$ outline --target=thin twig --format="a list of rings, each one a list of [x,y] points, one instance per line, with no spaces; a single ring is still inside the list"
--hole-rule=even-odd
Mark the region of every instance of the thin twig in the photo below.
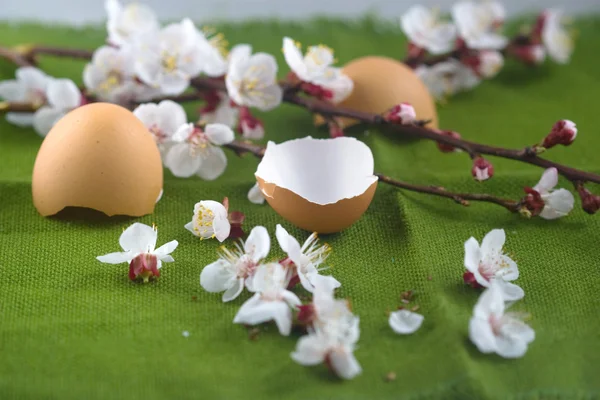
[[[3,58],[7,60],[20,67],[30,66],[31,64],[27,59],[22,56],[17,52],[4,47],[0,47],[0,58]]]
[[[27,103],[5,102],[0,102],[0,114],[5,113],[11,112],[20,113],[31,113],[36,111],[40,107],[31,103]]]

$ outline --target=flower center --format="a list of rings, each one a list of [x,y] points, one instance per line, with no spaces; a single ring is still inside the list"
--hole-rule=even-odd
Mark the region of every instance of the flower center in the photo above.
[[[135,257],[130,263],[129,278],[134,281],[136,278],[141,277],[145,283],[152,277],[158,277],[160,274],[158,268],[158,260],[156,256],[152,254],[148,253],[142,253]]]
[[[197,213],[194,219],[193,230],[200,235],[201,235],[201,239],[205,237],[209,237],[214,238],[215,236],[213,226],[214,214],[211,210],[207,208],[202,205],[200,205]]]
[[[161,63],[163,68],[164,69],[168,72],[172,72],[176,70],[177,68],[177,59],[176,55],[169,54],[165,52],[162,57]]]
[[[115,70],[111,70],[108,74],[106,78],[99,86],[99,90],[105,92],[109,92],[113,90],[121,84],[122,80],[122,76],[119,72]]]
[[[246,278],[251,275],[252,275],[257,266],[248,254],[243,254],[238,260],[236,264],[236,270],[238,278]]]
[[[46,96],[44,91],[40,89],[34,89],[30,91],[29,92],[27,98],[30,103],[36,107],[39,107],[45,104],[47,100]]]
[[[155,124],[148,129],[154,138],[155,142],[160,144],[164,142],[167,138],[167,136],[162,129],[161,129]]]
[[[201,129],[195,128],[190,134],[187,140],[190,146],[190,151],[192,155],[196,155],[197,153],[202,154],[211,146],[210,142],[205,133]]]

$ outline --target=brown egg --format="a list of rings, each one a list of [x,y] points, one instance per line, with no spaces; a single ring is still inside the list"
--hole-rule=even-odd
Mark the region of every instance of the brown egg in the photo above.
[[[84,207],[100,211],[109,216],[117,215],[140,216],[152,213],[163,186],[163,172],[160,154],[152,136],[142,122],[127,109],[113,104],[103,103],[93,103],[75,109],[58,121],[46,137],[39,151],[35,162],[32,181],[33,204],[42,216],[54,215],[66,207]]]
[[[438,118],[434,101],[427,88],[411,68],[400,62],[390,58],[377,56],[367,56],[352,61],[343,68],[343,72],[353,80],[354,88],[350,96],[340,103],[341,106],[360,111],[380,114],[388,110],[397,104],[404,102],[410,103],[415,109],[418,119],[433,120],[428,126],[432,128],[438,128]],[[340,118],[341,122],[344,127],[355,125],[358,121],[346,118]],[[319,125],[325,121],[320,117],[316,117],[315,122]]]
[[[334,139],[315,139],[309,137],[287,141],[277,145],[270,141],[255,174],[260,189],[271,207],[285,219],[298,227],[311,232],[326,233],[338,232],[349,227],[363,215],[372,201],[376,188],[378,179],[373,173],[373,157],[369,148],[363,143],[353,138],[346,137]]]

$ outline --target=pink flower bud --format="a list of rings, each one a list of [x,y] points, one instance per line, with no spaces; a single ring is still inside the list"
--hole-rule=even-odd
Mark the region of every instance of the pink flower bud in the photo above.
[[[439,150],[446,153],[459,151],[457,148],[451,145],[438,142],[437,141],[437,145],[439,149]],[[438,134],[452,137],[458,139],[462,138],[461,137],[459,133],[452,131],[438,131]]]
[[[469,285],[474,288],[482,288],[482,287],[477,281],[473,273],[468,271],[463,274],[463,280],[465,284]]]
[[[135,280],[139,278],[142,278],[144,282],[148,282],[149,279],[153,277],[159,277],[160,273],[158,269],[158,260],[155,255],[146,253],[142,253],[137,256],[130,262],[129,277],[131,280]]]
[[[474,178],[479,181],[484,181],[492,177],[494,173],[494,168],[492,164],[487,160],[482,157],[476,157],[473,162],[472,170],[471,171]]]
[[[393,123],[402,124],[410,124],[416,120],[416,112],[413,106],[408,103],[401,103],[391,108],[386,116],[386,120]]]
[[[541,194],[537,191],[529,187],[525,187],[524,190],[527,194],[521,201],[524,207],[532,216],[536,216],[540,214],[544,208],[545,204],[544,200],[542,199]]]
[[[264,126],[261,121],[252,115],[250,111],[247,107],[240,107],[239,119],[237,129],[242,135],[244,138],[248,139],[259,140],[263,138],[265,133]]]
[[[539,45],[526,45],[524,46],[517,46],[511,50],[513,55],[518,59],[527,64],[532,65],[538,65],[544,62],[546,56],[546,52],[543,46]]]
[[[575,139],[577,135],[577,131],[576,124],[569,120],[561,120],[555,123],[550,133],[547,135],[542,144],[543,147],[547,149],[551,148],[559,144],[566,146],[570,145]]]
[[[584,187],[578,187],[578,192],[581,198],[583,210],[589,214],[595,214],[600,208],[600,196],[594,194]]]
[[[199,111],[200,114],[209,113],[214,113],[217,108],[219,104],[221,99],[219,93],[215,90],[210,90],[210,91],[203,93],[202,96],[205,102],[205,104]]]

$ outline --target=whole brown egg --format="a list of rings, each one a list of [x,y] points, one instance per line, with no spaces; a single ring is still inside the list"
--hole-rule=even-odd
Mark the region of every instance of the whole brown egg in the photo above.
[[[130,111],[120,106],[106,103],[92,103],[73,110],[57,122],[43,142],[36,158],[32,180],[33,204],[42,216],[54,215],[66,207],[84,207],[100,211],[109,216],[117,215],[140,216],[152,213],[156,202],[163,188],[163,169],[159,151],[151,134],[141,121]]]

